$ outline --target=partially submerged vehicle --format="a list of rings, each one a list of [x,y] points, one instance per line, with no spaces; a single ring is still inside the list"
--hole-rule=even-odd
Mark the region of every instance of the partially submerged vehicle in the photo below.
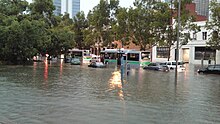
[[[169,71],[169,67],[164,63],[156,62],[152,62],[154,63],[150,63],[149,65],[143,67],[143,69],[150,70],[163,71]]]
[[[81,63],[81,62],[80,58],[72,58],[70,62],[72,66],[73,65],[80,65]]]
[[[208,67],[206,68],[202,68],[197,70],[199,71],[197,71],[200,75],[201,73],[206,74],[220,74],[220,64],[215,64],[217,65],[208,65]]]
[[[88,67],[99,68],[105,68],[107,66],[102,62],[91,62],[88,66]]]

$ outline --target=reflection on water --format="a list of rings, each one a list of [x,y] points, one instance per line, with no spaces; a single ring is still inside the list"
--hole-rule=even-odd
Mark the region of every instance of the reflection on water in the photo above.
[[[192,65],[187,65],[186,72],[178,73],[178,80],[176,86],[174,80],[174,72],[165,72],[149,71],[141,69],[134,69],[130,70],[129,74],[126,78],[128,83],[122,85],[120,72],[111,67],[107,68],[88,68],[87,65],[72,65],[60,62],[50,64],[42,62],[43,63],[34,63],[33,66],[0,66],[0,123],[7,124],[64,124],[69,124],[73,123],[80,124],[136,124],[157,123],[174,124],[178,123],[187,124],[216,124],[220,123],[220,89],[220,79],[219,75],[199,75],[196,73],[197,67]]]
[[[124,98],[123,92],[122,87],[123,89],[121,79],[121,75],[120,71],[114,71],[112,74],[112,76],[109,81],[109,91],[114,90],[118,90],[118,95],[122,101]]]

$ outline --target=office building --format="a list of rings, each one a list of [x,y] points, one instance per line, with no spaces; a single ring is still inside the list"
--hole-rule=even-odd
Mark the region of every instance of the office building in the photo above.
[[[208,17],[209,17],[209,1],[211,0],[193,0],[193,3],[197,4],[196,5],[196,11],[198,15],[202,15]]]
[[[64,14],[65,12],[69,13],[71,19],[72,18],[80,11],[80,0],[60,0],[61,2],[61,14]]]
[[[54,6],[57,8],[54,10],[54,14],[56,15],[60,15],[60,14],[64,15],[66,12],[69,13],[71,19],[72,18],[80,11],[80,0],[53,0]],[[34,1],[35,0],[25,0],[30,3]]]
[[[54,11],[55,16],[56,15],[60,15],[61,13],[61,0],[53,0],[54,5],[56,8]]]

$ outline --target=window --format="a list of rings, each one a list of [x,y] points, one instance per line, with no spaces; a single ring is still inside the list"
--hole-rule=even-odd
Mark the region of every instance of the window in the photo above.
[[[157,58],[168,58],[169,54],[170,50],[169,52],[169,47],[157,47]]]
[[[127,60],[138,61],[139,61],[139,53],[128,53],[127,56],[128,57]]]
[[[193,40],[197,40],[197,34],[195,33],[193,33]]]
[[[214,59],[216,54],[216,50],[214,50],[209,47],[195,47],[195,60],[202,60],[200,59],[204,58],[204,60]]]
[[[203,40],[207,40],[207,32],[202,32],[202,38]]]
[[[150,60],[150,52],[141,52],[141,59],[144,60]]]

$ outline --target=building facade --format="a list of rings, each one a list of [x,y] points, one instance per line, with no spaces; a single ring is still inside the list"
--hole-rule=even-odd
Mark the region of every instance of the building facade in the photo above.
[[[72,18],[79,12],[80,12],[80,0],[60,0],[61,2],[61,14],[69,13],[71,19]]]
[[[220,64],[220,51],[211,49],[207,44],[206,42],[209,40],[210,36],[211,30],[207,30],[205,27],[206,23],[206,21],[201,21],[197,22],[193,22],[196,24],[201,27],[201,31],[196,33],[195,32],[186,30],[182,33],[186,32],[190,32],[190,36],[191,40],[185,45],[183,45],[179,44],[180,48],[179,49],[179,56],[178,60],[192,64],[201,64],[203,63],[205,65],[209,64],[208,61],[211,60],[211,64],[216,64],[214,63]],[[167,61],[168,59],[169,53],[168,55],[169,49],[170,48],[166,47],[156,46],[152,48],[152,61],[156,62],[160,62]],[[170,60],[175,60],[176,50],[176,44],[175,44],[171,47],[170,52]],[[180,41],[181,43],[181,38]]]
[[[209,1],[211,0],[193,0],[193,1],[196,5],[196,11],[198,15],[202,15],[208,17],[209,15]]]
[[[54,14],[57,15],[62,15],[60,14],[64,15],[65,13],[69,13],[70,18],[73,18],[79,11],[80,13],[80,0],[53,0],[54,6],[57,8],[54,10]],[[26,0],[30,3],[34,1],[35,0]]]
[[[60,15],[61,13],[61,0],[53,0],[54,5],[56,8],[54,11],[55,16],[56,15]]]

